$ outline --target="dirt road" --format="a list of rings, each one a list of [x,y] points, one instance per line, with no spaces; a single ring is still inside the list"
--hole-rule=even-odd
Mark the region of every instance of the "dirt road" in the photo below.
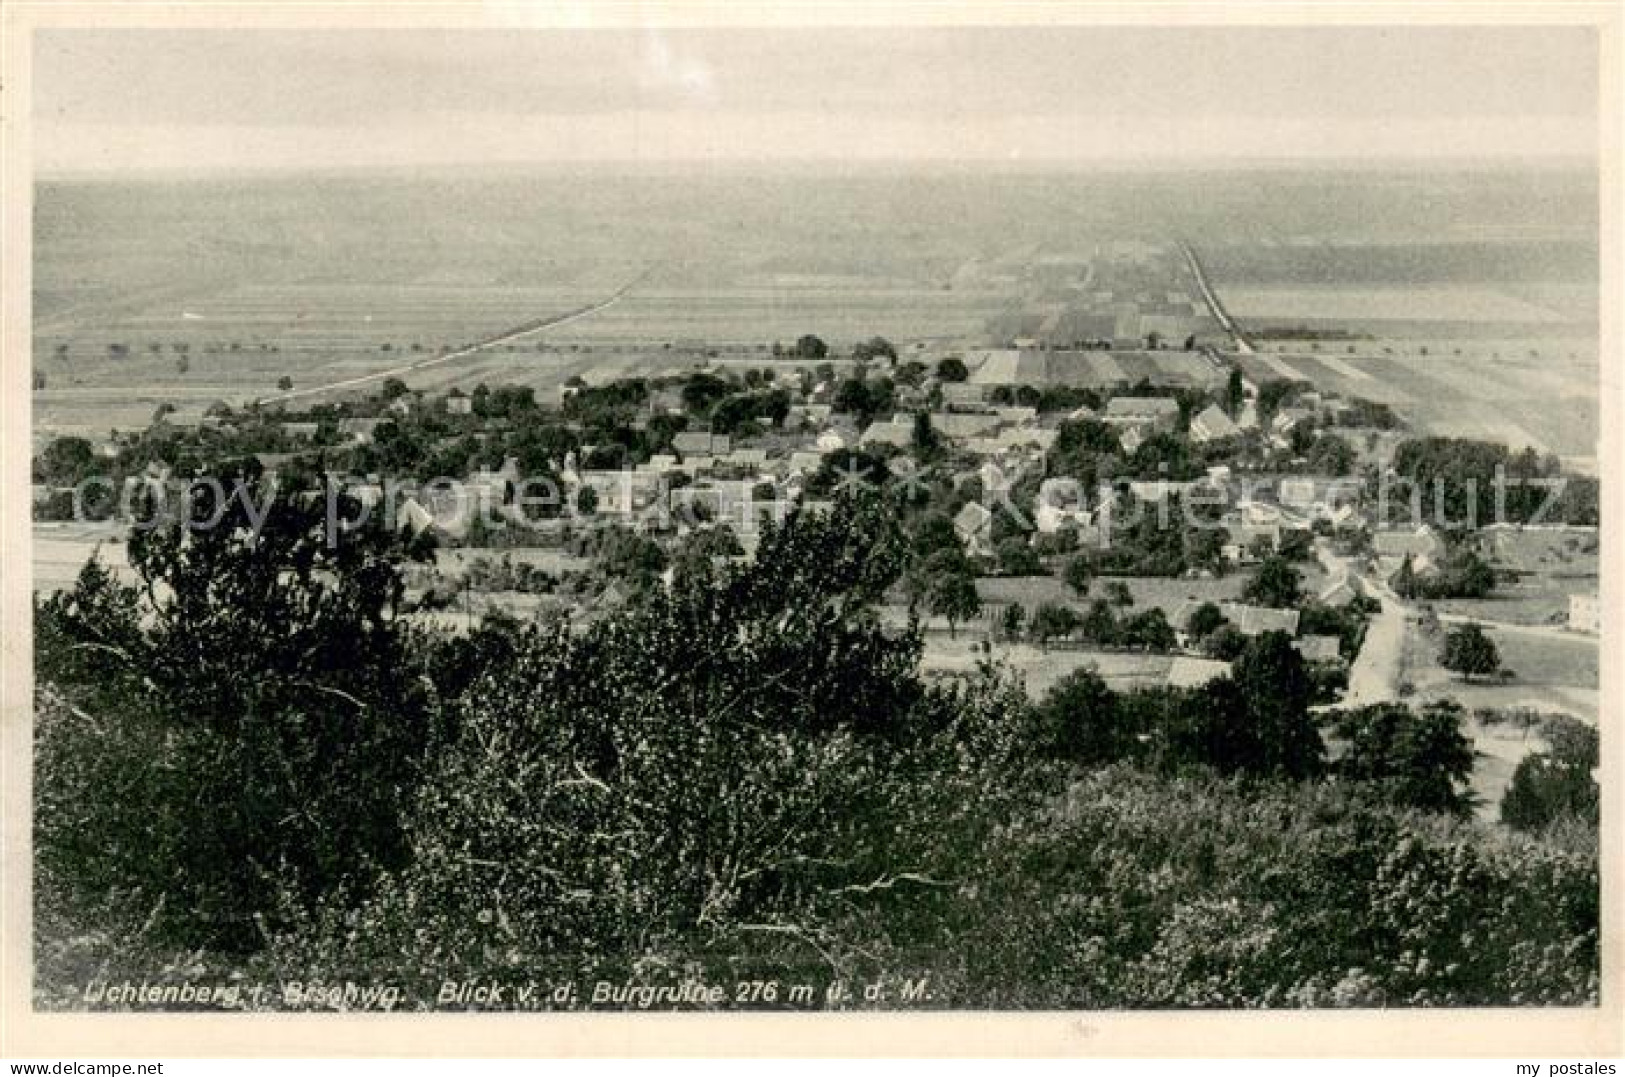
[[[1350,708],[1397,700],[1405,636],[1411,611],[1383,582],[1355,573],[1349,561],[1335,553],[1326,539],[1320,539],[1315,544],[1315,554],[1333,580],[1345,576],[1359,581],[1366,593],[1378,599],[1382,608],[1369,622],[1363,644],[1349,671],[1349,682],[1342,704]]]
[[[453,351],[383,370],[314,387],[286,391],[258,399],[255,403],[260,405],[292,400],[351,388],[392,377],[397,377],[454,361],[493,347],[531,336],[545,330],[557,328],[595,314],[612,306],[647,275],[647,271],[598,303],[551,318],[538,320]]]

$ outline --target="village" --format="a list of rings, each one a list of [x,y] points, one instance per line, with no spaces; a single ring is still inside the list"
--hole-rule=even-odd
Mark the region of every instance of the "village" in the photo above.
[[[1390,408],[1280,378],[1255,383],[1228,354],[1192,335],[1180,349],[1155,337],[1060,348],[1021,338],[1004,348],[936,354],[873,337],[838,359],[811,334],[763,360],[698,357],[688,372],[594,383],[574,377],[545,402],[528,386],[414,391],[397,381],[306,409],[214,406],[193,425],[172,425],[162,413],[147,431],[102,443],[44,446],[35,488],[38,542],[109,539],[99,555],[118,566],[117,534],[94,521],[155,501],[179,504],[192,480],[235,455],[252,456],[262,479],[297,486],[318,475],[342,494],[341,527],[376,516],[392,528],[433,536],[434,562],[409,574],[413,616],[461,631],[491,614],[591,624],[643,587],[667,585],[691,558],[750,560],[766,529],[793,511],[827,512],[845,492],[886,490],[912,537],[913,562],[880,611],[887,623],[923,632],[923,672],[935,678],[969,677],[991,659],[1017,672],[1035,701],[1075,669],[1093,669],[1115,690],[1198,687],[1226,675],[1247,639],[1284,631],[1310,670],[1319,706],[1362,705],[1413,696],[1420,678],[1436,695],[1468,699],[1484,711],[1529,705],[1516,674],[1526,644],[1560,642],[1563,653],[1595,653],[1595,526],[1497,521],[1472,529],[1430,520],[1393,465],[1406,433]],[[1573,588],[1516,605],[1517,616],[1494,633],[1504,659],[1480,685],[1446,675],[1436,664],[1442,621],[1467,622],[1453,601],[1493,626],[1501,611],[1485,604],[1496,579]],[[1588,548],[1570,582],[1507,554],[1508,544],[1546,535]],[[1595,657],[1590,664],[1555,702],[1595,720]],[[100,501],[70,486],[95,472],[119,476]]]

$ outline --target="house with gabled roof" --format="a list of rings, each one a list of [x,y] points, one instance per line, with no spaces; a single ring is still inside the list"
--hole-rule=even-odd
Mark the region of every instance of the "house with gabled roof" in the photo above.
[[[1341,644],[1338,636],[1326,635],[1306,635],[1293,640],[1293,645],[1306,662],[1329,663],[1341,661]]]
[[[1281,631],[1293,636],[1297,634],[1300,617],[1299,611],[1295,609],[1279,609],[1236,602],[1225,602],[1220,604],[1220,609],[1226,619],[1244,635],[1254,636],[1271,631]]]
[[[1331,582],[1317,597],[1318,601],[1325,605],[1335,608],[1344,608],[1361,596],[1361,591],[1358,585],[1349,575],[1345,574]]]
[[[967,551],[975,555],[984,555],[992,552],[992,512],[984,506],[974,501],[966,503],[954,517],[954,524],[956,532]]]
[[[672,443],[673,449],[685,457],[692,455],[708,455],[723,456],[731,452],[731,440],[728,435],[712,433],[708,431],[681,431],[673,436]]]
[[[1210,405],[1191,420],[1189,430],[1192,440],[1198,443],[1207,443],[1235,436],[1240,433],[1240,429],[1228,415],[1216,405]]]

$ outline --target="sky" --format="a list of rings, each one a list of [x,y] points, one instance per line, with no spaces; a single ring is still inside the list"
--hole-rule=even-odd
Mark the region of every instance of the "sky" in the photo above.
[[[41,173],[385,167],[546,162],[978,162],[1107,164],[1402,159],[1553,159],[1595,156],[1599,58],[1594,30],[1579,27],[1410,27],[1388,28],[1111,27],[479,30],[309,30],[41,29],[34,38],[34,158]]]

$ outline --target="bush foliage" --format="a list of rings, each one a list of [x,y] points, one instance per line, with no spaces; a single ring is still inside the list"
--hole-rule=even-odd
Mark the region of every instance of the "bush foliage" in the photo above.
[[[324,543],[319,504],[277,501],[256,542],[245,519],[202,531],[176,524],[131,538],[132,587],[92,564],[72,592],[39,604],[36,817],[39,1001],[74,1006],[73,980],[112,968],[161,980],[217,966],[273,980],[381,978],[410,986],[407,1005],[434,1006],[436,984],[461,976],[598,978],[651,984],[797,974],[822,981],[904,975],[929,978],[932,1004],[957,1007],[1188,1007],[1584,1003],[1597,993],[1597,884],[1595,843],[1485,833],[1460,817],[1458,713],[1430,712],[1423,726],[1387,709],[1317,724],[1308,672],[1284,635],[1246,642],[1233,675],[1199,688],[1117,695],[1090,672],[1067,679],[1038,706],[994,666],[954,686],[922,679],[918,631],[885,626],[875,609],[910,561],[895,510],[872,495],[768,529],[749,564],[685,557],[680,572],[577,627],[494,618],[459,636],[412,628],[401,614],[401,566],[423,551],[376,530]],[[1330,761],[1320,725],[1354,747]],[[1584,738],[1556,732],[1567,753]]]

